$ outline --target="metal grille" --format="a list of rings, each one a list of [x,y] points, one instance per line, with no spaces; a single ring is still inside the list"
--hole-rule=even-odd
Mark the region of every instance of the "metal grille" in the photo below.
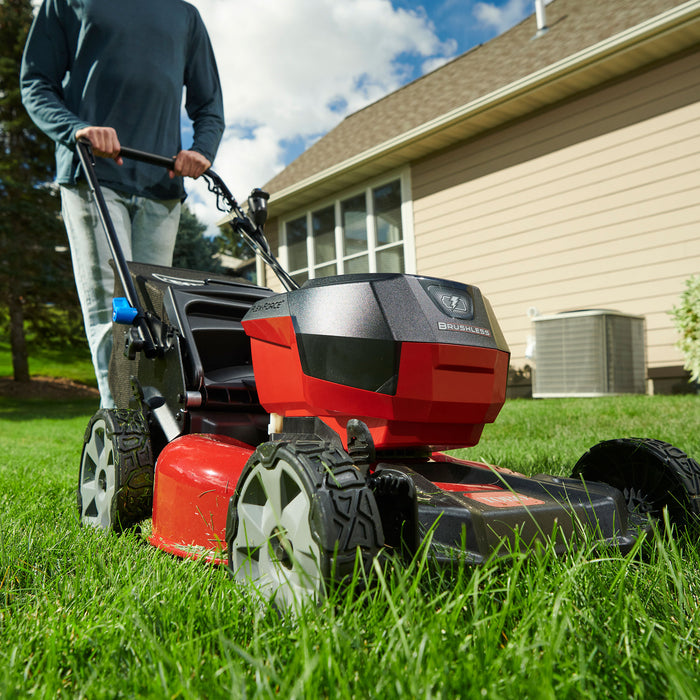
[[[597,396],[622,393],[646,393],[644,318],[607,311],[583,311],[535,318],[535,364],[533,396],[537,398],[564,396]]]

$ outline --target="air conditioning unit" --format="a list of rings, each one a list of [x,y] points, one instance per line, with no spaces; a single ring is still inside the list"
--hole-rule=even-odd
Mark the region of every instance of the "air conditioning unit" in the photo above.
[[[535,317],[535,365],[533,387],[533,398],[558,397],[589,397],[628,393],[646,393],[646,362],[644,317],[628,315],[608,310],[587,310]]]

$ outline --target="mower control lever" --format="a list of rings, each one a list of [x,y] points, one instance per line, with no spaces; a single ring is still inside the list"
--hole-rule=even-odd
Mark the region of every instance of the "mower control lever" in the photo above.
[[[248,198],[249,214],[256,227],[262,229],[267,219],[267,203],[269,199],[269,194],[259,188],[255,188]]]

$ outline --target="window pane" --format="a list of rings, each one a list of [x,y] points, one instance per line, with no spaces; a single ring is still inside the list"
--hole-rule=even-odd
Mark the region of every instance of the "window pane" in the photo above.
[[[376,255],[377,259],[377,271],[380,272],[403,273],[404,268],[403,245],[386,249],[381,251],[377,251]]]
[[[332,264],[323,266],[319,268],[315,268],[314,274],[316,278],[337,275],[337,267],[336,262]]]
[[[401,204],[400,181],[395,181],[373,190],[374,206],[376,224],[377,246],[402,241]]]
[[[307,236],[307,231],[306,216],[286,223],[286,231],[289,265],[290,270],[302,269],[308,266],[306,242]]]
[[[343,231],[344,249],[344,255],[346,256],[362,252],[367,250],[367,240],[366,207],[365,195],[362,194],[341,202],[341,210]]]
[[[336,259],[335,246],[335,222],[334,207],[332,206],[312,213],[312,222],[315,258],[315,263],[324,263]]]
[[[367,254],[359,257],[354,258],[345,261],[344,268],[346,274],[352,274],[369,273],[369,260]]]
[[[303,271],[292,275],[292,277],[300,286],[304,284],[303,283],[307,281],[309,277],[307,271]]]

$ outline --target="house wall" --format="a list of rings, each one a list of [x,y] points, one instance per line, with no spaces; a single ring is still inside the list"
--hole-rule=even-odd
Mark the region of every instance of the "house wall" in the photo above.
[[[534,330],[527,313],[533,308],[543,315],[577,309],[606,308],[646,317],[647,360],[650,371],[683,365],[683,358],[674,346],[677,337],[668,313],[679,298],[687,278],[700,270],[700,51],[682,57],[412,165],[414,221],[418,273],[459,280],[479,286],[492,303],[512,351],[511,366],[518,368],[530,362],[525,356],[526,345]]]

